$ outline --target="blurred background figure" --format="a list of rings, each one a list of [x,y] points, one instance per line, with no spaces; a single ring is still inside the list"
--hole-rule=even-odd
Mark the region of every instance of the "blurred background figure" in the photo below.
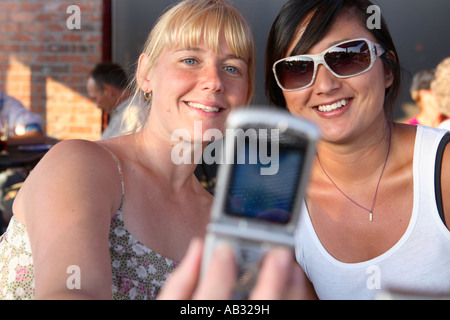
[[[144,113],[141,116],[140,108],[134,104],[130,104],[131,100],[131,93],[128,88],[128,76],[123,68],[119,64],[107,62],[103,62],[96,65],[89,75],[87,82],[87,89],[89,97],[96,103],[99,108],[109,116],[109,122],[102,134],[102,139],[106,139],[126,134],[133,133],[139,130],[143,124],[145,117]]]
[[[42,124],[40,116],[27,109],[20,101],[12,97],[1,91],[0,92],[0,113],[1,119],[6,121],[8,124],[8,145],[13,145],[36,144],[43,143],[46,141],[46,137],[43,132],[42,128]]]
[[[436,127],[447,118],[441,111],[438,105],[435,97],[431,89],[431,83],[435,76],[435,70],[423,70],[414,75],[410,89],[410,93],[412,98],[416,103],[419,109],[419,113],[404,123],[415,125],[419,124],[432,127]]]
[[[51,143],[57,142],[45,135],[42,129],[42,122],[40,116],[27,109],[20,101],[0,91],[0,114],[1,124],[0,131],[3,132],[7,127],[7,145],[10,146]],[[9,168],[0,172],[0,232],[3,232],[9,221],[12,214],[12,202],[17,192],[27,175],[27,171],[23,168]]]
[[[440,110],[445,116],[450,117],[450,57],[448,57],[439,64],[436,69],[435,77],[431,84],[431,88],[436,98],[437,103],[439,106]],[[438,126],[445,129],[450,130],[450,119],[445,120]]]

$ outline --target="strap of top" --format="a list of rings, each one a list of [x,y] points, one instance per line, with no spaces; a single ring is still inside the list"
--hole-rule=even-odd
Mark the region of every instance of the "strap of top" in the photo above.
[[[442,197],[441,186],[441,173],[442,159],[445,148],[447,144],[450,140],[450,135],[448,132],[442,139],[437,152],[435,170],[435,187],[436,201],[439,213],[440,216],[445,226],[446,223],[444,214],[443,209]]]
[[[122,173],[122,171],[119,160],[118,159],[115,155],[114,153],[104,146],[101,146],[107,151],[108,151],[115,161],[117,165],[121,182],[122,192],[122,196],[121,203],[119,209],[119,211],[122,211],[122,209],[124,201],[125,191],[123,178]]]

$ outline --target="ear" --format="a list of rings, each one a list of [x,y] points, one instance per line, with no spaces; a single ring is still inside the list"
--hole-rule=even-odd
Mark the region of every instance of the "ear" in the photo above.
[[[139,86],[144,92],[148,92],[152,91],[151,87],[150,74],[150,69],[151,69],[148,62],[148,55],[144,54],[141,54],[138,61],[138,66],[136,75],[137,79],[136,79]]]
[[[389,60],[390,64],[384,63],[385,83],[385,87],[386,89],[392,86],[394,78],[390,65],[394,65],[396,59],[394,53],[391,51],[390,51],[386,53],[386,58]]]
[[[113,92],[113,88],[114,89],[112,85],[108,84],[104,84],[103,87],[103,94],[104,96],[108,96],[108,97],[112,96]]]

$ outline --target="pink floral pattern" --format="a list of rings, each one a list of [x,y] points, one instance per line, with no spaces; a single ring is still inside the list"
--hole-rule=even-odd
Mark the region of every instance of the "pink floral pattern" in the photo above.
[[[0,238],[0,300],[26,300],[33,299],[34,295],[34,271],[31,250],[25,226],[22,224],[13,216],[7,230]]]
[[[146,300],[155,299],[169,275],[176,267],[177,263],[165,258],[151,250],[136,240],[125,228],[121,212],[119,210],[111,222],[109,239],[112,273],[112,298],[119,300]],[[26,227],[13,216],[7,230],[0,238],[0,299],[17,300],[34,299],[34,273],[32,255]]]
[[[151,250],[142,244],[127,231],[124,224],[120,210],[112,221],[109,241],[110,245],[111,258],[113,277],[113,298],[117,300],[125,299],[134,300],[146,300],[155,299],[169,275],[176,267],[177,263],[165,258]]]

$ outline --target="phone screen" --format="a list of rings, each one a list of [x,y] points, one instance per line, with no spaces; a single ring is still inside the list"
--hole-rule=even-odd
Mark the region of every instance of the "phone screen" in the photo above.
[[[263,161],[258,156],[258,160],[251,162],[247,155],[245,163],[234,163],[233,169],[228,189],[228,193],[225,210],[229,215],[284,224],[289,223],[297,191],[304,158],[304,151],[300,146],[297,148],[287,147],[280,145],[278,149],[278,155],[272,154],[271,162]],[[264,175],[261,170],[270,166],[277,166],[277,173]],[[246,155],[252,152],[252,148],[248,143],[244,146]]]

